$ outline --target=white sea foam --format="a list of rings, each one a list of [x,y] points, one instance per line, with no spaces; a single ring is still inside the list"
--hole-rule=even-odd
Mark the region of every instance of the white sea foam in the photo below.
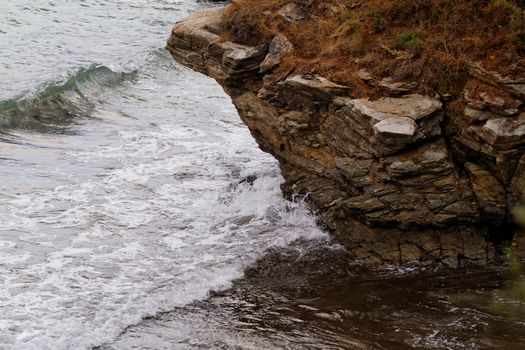
[[[137,323],[145,316],[172,309],[206,297],[210,291],[224,289],[270,247],[285,246],[296,239],[325,237],[302,204],[286,202],[282,197],[279,186],[282,180],[275,160],[259,150],[248,131],[240,121],[229,100],[214,83],[187,71],[147,66],[134,83],[104,91],[104,100],[96,100],[96,116],[73,127],[79,134],[54,135],[55,141],[51,145],[48,135],[11,131],[21,141],[19,146],[3,148],[1,156],[17,160],[2,169],[3,180],[10,183],[0,195],[0,349],[86,349],[110,341],[129,325]],[[248,176],[256,176],[253,184],[242,180]]]

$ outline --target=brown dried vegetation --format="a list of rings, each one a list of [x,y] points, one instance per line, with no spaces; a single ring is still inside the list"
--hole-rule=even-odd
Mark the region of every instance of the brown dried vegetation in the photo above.
[[[373,94],[373,90],[357,78],[357,71],[365,69],[376,77],[391,77],[400,81],[418,82],[420,91],[428,93],[455,94],[462,90],[466,75],[466,65],[470,62],[481,62],[487,68],[506,75],[523,76],[525,72],[525,42],[523,13],[514,0],[370,0],[366,1],[338,0],[327,1],[317,0],[236,0],[229,5],[224,21],[224,38],[248,45],[266,44],[276,33],[282,33],[290,39],[295,49],[294,54],[286,57],[279,70],[283,72],[293,69],[299,72],[320,74],[334,81],[355,87],[355,94]],[[295,3],[302,9],[305,17],[302,21],[288,21],[277,12],[288,3]]]

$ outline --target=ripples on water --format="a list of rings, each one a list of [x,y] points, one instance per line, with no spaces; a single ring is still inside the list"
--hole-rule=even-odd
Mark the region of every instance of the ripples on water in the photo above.
[[[275,160],[260,151],[237,116],[227,96],[212,81],[179,66],[161,49],[175,20],[209,4],[190,1],[95,1],[0,1],[0,163],[0,349],[63,349],[196,348],[298,349],[449,348],[519,348],[524,344],[521,300],[505,294],[509,282],[497,272],[470,275],[469,284],[454,276],[415,277],[409,274],[377,275],[356,266],[343,249],[330,243],[301,204],[283,201],[278,184],[282,181]]]

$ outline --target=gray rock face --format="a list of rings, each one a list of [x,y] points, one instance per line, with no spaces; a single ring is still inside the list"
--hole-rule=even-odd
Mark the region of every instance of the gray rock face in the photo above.
[[[417,85],[418,84],[413,83],[397,82],[390,78],[385,78],[379,82],[378,86],[384,89],[393,95],[399,95],[404,94],[414,89]]]
[[[504,118],[506,117],[493,118],[486,121],[481,129],[480,138],[488,144],[496,149],[511,150],[522,146],[525,142],[525,113],[522,113],[515,118]]]
[[[505,190],[498,180],[493,176],[483,167],[474,163],[468,162],[464,164],[471,181],[472,187],[480,208],[480,212],[482,220],[487,223],[495,226],[499,226],[504,222],[506,213],[506,198],[507,194]]]
[[[199,12],[177,23],[173,29],[172,34],[168,40],[167,49],[177,61],[183,62],[187,66],[199,72],[211,76],[221,83],[234,84],[242,83],[243,79],[250,77],[259,70],[259,66],[266,56],[267,49],[264,45],[260,47],[252,47],[230,42],[221,42],[217,33],[222,23],[223,7]]]
[[[473,80],[465,86],[465,114],[452,120],[458,132],[449,135],[442,102],[432,97],[414,94],[404,95],[415,86],[386,79],[380,83],[387,93],[397,97],[385,97],[374,100],[349,98],[352,89],[332,82],[321,76],[289,73],[279,77],[272,74],[272,70],[279,65],[282,55],[292,49],[287,39],[277,35],[268,46],[249,47],[229,42],[220,42],[215,29],[220,21],[221,9],[204,12],[190,17],[176,25],[168,42],[168,49],[177,61],[216,79],[231,97],[241,117],[262,149],[278,158],[285,181],[282,188],[285,195],[306,194],[309,205],[317,212],[320,220],[363,262],[378,265],[414,263],[419,265],[438,264],[457,266],[467,263],[486,264],[498,260],[497,248],[485,238],[499,240],[509,235],[500,228],[511,220],[510,211],[519,200],[525,184],[525,113],[521,113],[525,81],[513,80],[484,70],[478,66],[472,69]],[[300,21],[303,4],[280,10],[287,20]],[[365,72],[355,72],[364,80],[372,82],[373,78]]]
[[[285,20],[291,22],[300,21],[304,19],[305,19],[306,15],[305,9],[301,6],[299,4],[293,3],[289,3],[281,8],[278,12]]]
[[[353,129],[360,134],[364,142],[360,144],[363,149],[378,156],[382,156],[395,153],[415,142],[441,135],[440,123],[443,117],[441,109],[442,105],[440,101],[429,97],[418,95],[409,95],[399,98],[384,98],[374,101],[370,101],[366,99],[350,100],[339,99],[337,103],[342,107],[336,115],[343,119],[347,119],[349,124],[360,124]],[[350,140],[354,137],[349,135]]]
[[[264,73],[274,68],[280,64],[283,56],[285,54],[293,52],[293,46],[287,38],[283,34],[279,34],[273,38],[269,46],[269,51],[264,60],[260,65],[260,72]]]

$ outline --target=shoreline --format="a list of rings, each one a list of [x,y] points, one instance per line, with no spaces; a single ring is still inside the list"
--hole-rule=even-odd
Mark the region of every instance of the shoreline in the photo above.
[[[296,242],[287,248],[272,249],[244,272],[244,277],[234,281],[232,287],[224,291],[210,293],[208,298],[168,312],[156,315],[128,328],[115,342],[96,350],[124,350],[133,346],[144,347],[159,341],[173,349],[202,348],[254,348],[279,349],[287,346],[292,349],[301,349],[307,346],[312,349],[378,349],[401,350],[410,347],[425,349],[443,348],[453,343],[459,348],[467,346],[483,349],[486,343],[512,350],[524,342],[523,327],[511,314],[519,309],[499,303],[495,298],[509,294],[514,281],[505,269],[489,268],[482,270],[444,270],[430,274],[412,270],[371,273],[366,267],[357,265],[344,249],[316,242]]]

